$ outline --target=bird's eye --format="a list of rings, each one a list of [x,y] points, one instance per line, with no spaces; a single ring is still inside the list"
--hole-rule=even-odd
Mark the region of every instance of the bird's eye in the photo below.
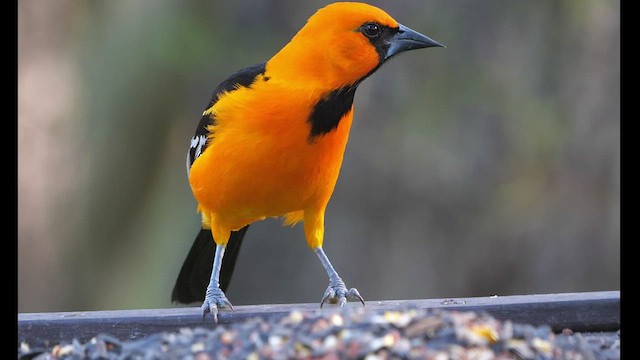
[[[362,30],[363,34],[368,37],[371,38],[375,38],[379,36],[381,31],[380,25],[379,25],[375,23],[368,23],[364,25],[363,24]]]

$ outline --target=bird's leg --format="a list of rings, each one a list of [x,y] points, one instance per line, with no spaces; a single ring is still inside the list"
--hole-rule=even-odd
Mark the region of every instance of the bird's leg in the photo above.
[[[322,307],[324,303],[338,303],[340,307],[343,307],[347,301],[353,301],[358,300],[366,307],[364,300],[356,288],[347,289],[345,284],[331,264],[322,247],[318,246],[313,250],[319,258],[329,277],[329,285],[325,292],[320,305]]]
[[[218,322],[218,308],[230,308],[233,312],[233,306],[226,297],[224,293],[220,288],[219,281],[219,277],[222,261],[226,246],[224,245],[217,245],[211,275],[210,282],[207,288],[204,301],[201,307],[203,318],[209,311],[213,316],[215,324]]]

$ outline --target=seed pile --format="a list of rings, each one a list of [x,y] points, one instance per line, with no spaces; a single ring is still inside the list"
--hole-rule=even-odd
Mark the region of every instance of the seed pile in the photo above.
[[[537,327],[498,320],[487,314],[473,312],[433,311],[409,309],[400,311],[374,311],[349,308],[344,310],[308,312],[294,311],[281,318],[250,319],[243,322],[209,328],[184,328],[176,333],[158,333],[141,340],[124,342],[102,333],[84,344],[76,340],[47,347],[39,347],[24,343],[18,345],[18,359],[191,359],[196,360],[219,359],[397,359],[620,359],[620,334],[574,334],[568,329],[561,334],[554,334],[548,326]]]

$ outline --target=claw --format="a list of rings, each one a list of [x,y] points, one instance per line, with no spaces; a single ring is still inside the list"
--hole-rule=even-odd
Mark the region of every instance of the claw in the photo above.
[[[332,303],[332,299],[335,299],[335,291],[330,285],[326,290],[323,297],[321,301],[320,307],[322,308],[324,303]]]
[[[359,300],[362,304],[362,305],[366,307],[365,301],[364,300],[362,296],[361,296],[356,288],[351,288],[347,293],[347,298],[352,301]]]

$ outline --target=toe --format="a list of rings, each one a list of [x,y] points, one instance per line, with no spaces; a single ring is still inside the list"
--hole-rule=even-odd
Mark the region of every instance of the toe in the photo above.
[[[361,302],[363,306],[366,306],[363,297],[361,296],[356,288],[352,288],[348,291],[347,296],[347,298],[354,301],[357,300]]]
[[[222,308],[227,308],[231,310],[232,311],[234,311],[233,305],[231,304],[229,300],[225,297],[218,302],[218,306]]]
[[[207,313],[211,313],[212,314],[214,323],[218,324],[218,304],[217,306],[215,302],[205,301],[201,307],[203,321]]]
[[[335,290],[330,286],[326,289],[320,305],[322,309],[323,304],[327,303],[331,303],[335,302],[335,298],[336,294]]]

